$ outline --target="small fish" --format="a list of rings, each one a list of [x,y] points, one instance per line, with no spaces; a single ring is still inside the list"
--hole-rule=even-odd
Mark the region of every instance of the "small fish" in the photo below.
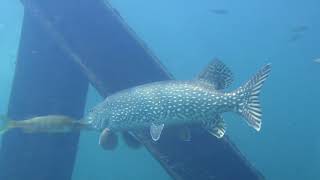
[[[300,33],[305,32],[310,29],[309,28],[309,27],[305,25],[299,25],[301,26],[297,26],[291,29],[291,31],[295,33]]]
[[[315,58],[314,62],[319,63],[320,63],[320,58],[316,59]]]
[[[5,116],[1,117],[2,123],[0,130],[1,134],[11,129],[22,129],[24,132],[29,133],[60,133],[71,132],[72,130],[81,129],[86,127],[86,125],[80,121],[76,121],[76,120],[70,117],[62,115],[50,115],[46,116],[40,116],[29,119],[16,121],[17,120],[11,120]]]
[[[229,13],[228,10],[224,9],[211,9],[208,11],[214,14],[221,15],[225,15]]]
[[[309,27],[305,25],[300,25],[302,26],[297,26],[291,29],[292,34],[289,40],[289,42],[295,42],[299,40],[304,37],[305,32],[309,30]]]
[[[295,42],[303,38],[303,34],[299,33],[296,33],[292,35],[288,41],[291,42]]]
[[[118,141],[114,133],[119,132],[133,132],[140,129],[149,128],[151,137],[154,141],[158,141],[164,128],[171,126],[178,126],[185,127],[199,124],[212,135],[218,138],[222,138],[226,131],[226,126],[222,114],[226,112],[234,112],[244,117],[248,125],[255,129],[256,131],[260,131],[262,122],[262,113],[259,98],[261,89],[271,70],[271,65],[269,64],[262,68],[258,73],[242,86],[231,92],[223,92],[223,90],[229,87],[233,80],[231,71],[219,60],[215,60],[208,65],[202,73],[200,73],[196,79],[188,81],[181,81],[175,80],[156,82],[134,87],[114,94],[108,97],[101,103],[96,106],[84,119],[90,128],[101,132],[99,144],[106,149],[113,149]],[[181,136],[188,142],[192,139],[189,131],[184,131]]]

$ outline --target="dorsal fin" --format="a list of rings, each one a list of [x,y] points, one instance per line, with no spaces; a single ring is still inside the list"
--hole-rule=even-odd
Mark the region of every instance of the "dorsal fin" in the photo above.
[[[229,87],[233,81],[233,75],[231,71],[224,63],[217,59],[213,59],[209,64],[198,76],[197,79],[212,84],[216,90],[221,90]]]

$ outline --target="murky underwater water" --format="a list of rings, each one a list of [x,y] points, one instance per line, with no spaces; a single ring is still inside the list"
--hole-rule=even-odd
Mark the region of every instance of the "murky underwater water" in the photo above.
[[[112,0],[110,2],[139,36],[143,39],[159,58],[168,70],[178,79],[192,79],[212,58],[217,57],[231,68],[235,76],[235,82],[230,89],[236,88],[250,77],[264,64],[271,61],[273,68],[272,72],[263,90],[261,101],[263,109],[263,119],[262,130],[258,133],[248,127],[239,116],[229,113],[224,116],[228,125],[227,133],[252,164],[264,174],[267,179],[275,180],[290,179],[320,179],[320,144],[318,107],[320,107],[320,87],[318,83],[320,79],[320,64],[313,61],[320,58],[320,51],[317,45],[320,41],[319,30],[320,4],[317,0],[299,1],[251,1],[247,0],[239,1],[232,0],[226,1],[187,1],[178,0],[170,1],[166,0],[157,2],[142,0],[131,1],[121,0]],[[131,150],[121,142],[119,148],[113,152],[105,152],[98,145],[98,133],[81,133],[80,143],[73,175],[73,180],[102,179],[171,179],[166,173],[145,149]],[[0,98],[0,114],[6,114],[19,44],[20,32],[22,27],[23,7],[19,1],[3,0],[0,4],[0,81],[1,85]],[[87,110],[102,100],[94,89],[90,89],[87,100]]]

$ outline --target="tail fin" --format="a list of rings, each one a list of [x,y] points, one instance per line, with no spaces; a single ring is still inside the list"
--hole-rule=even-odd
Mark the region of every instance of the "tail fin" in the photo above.
[[[237,93],[241,96],[242,96],[242,102],[240,102],[239,106],[238,111],[246,120],[249,126],[253,127],[255,130],[260,131],[262,122],[262,112],[259,97],[262,87],[265,81],[269,75],[271,71],[271,64],[268,64],[265,66],[253,77],[243,86],[236,90]]]

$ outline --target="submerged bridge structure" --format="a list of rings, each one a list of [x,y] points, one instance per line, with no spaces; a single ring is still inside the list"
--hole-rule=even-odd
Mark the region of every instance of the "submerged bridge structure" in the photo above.
[[[7,114],[13,119],[23,119],[35,116],[51,114],[64,114],[80,119],[83,115],[89,82],[93,85],[101,95],[105,97],[117,91],[140,84],[173,78],[151,51],[125,22],[117,12],[110,4],[102,0],[21,0],[24,6],[24,18],[14,80]],[[199,128],[192,128],[193,142],[184,143],[174,136],[174,128],[163,134],[160,142],[154,143],[147,132],[136,135],[145,147],[173,179],[182,180],[257,180],[264,179],[263,175],[251,165],[227,137],[219,140]],[[4,135],[0,152],[0,180],[71,180],[78,145],[79,133],[52,135],[34,135],[13,131]]]

